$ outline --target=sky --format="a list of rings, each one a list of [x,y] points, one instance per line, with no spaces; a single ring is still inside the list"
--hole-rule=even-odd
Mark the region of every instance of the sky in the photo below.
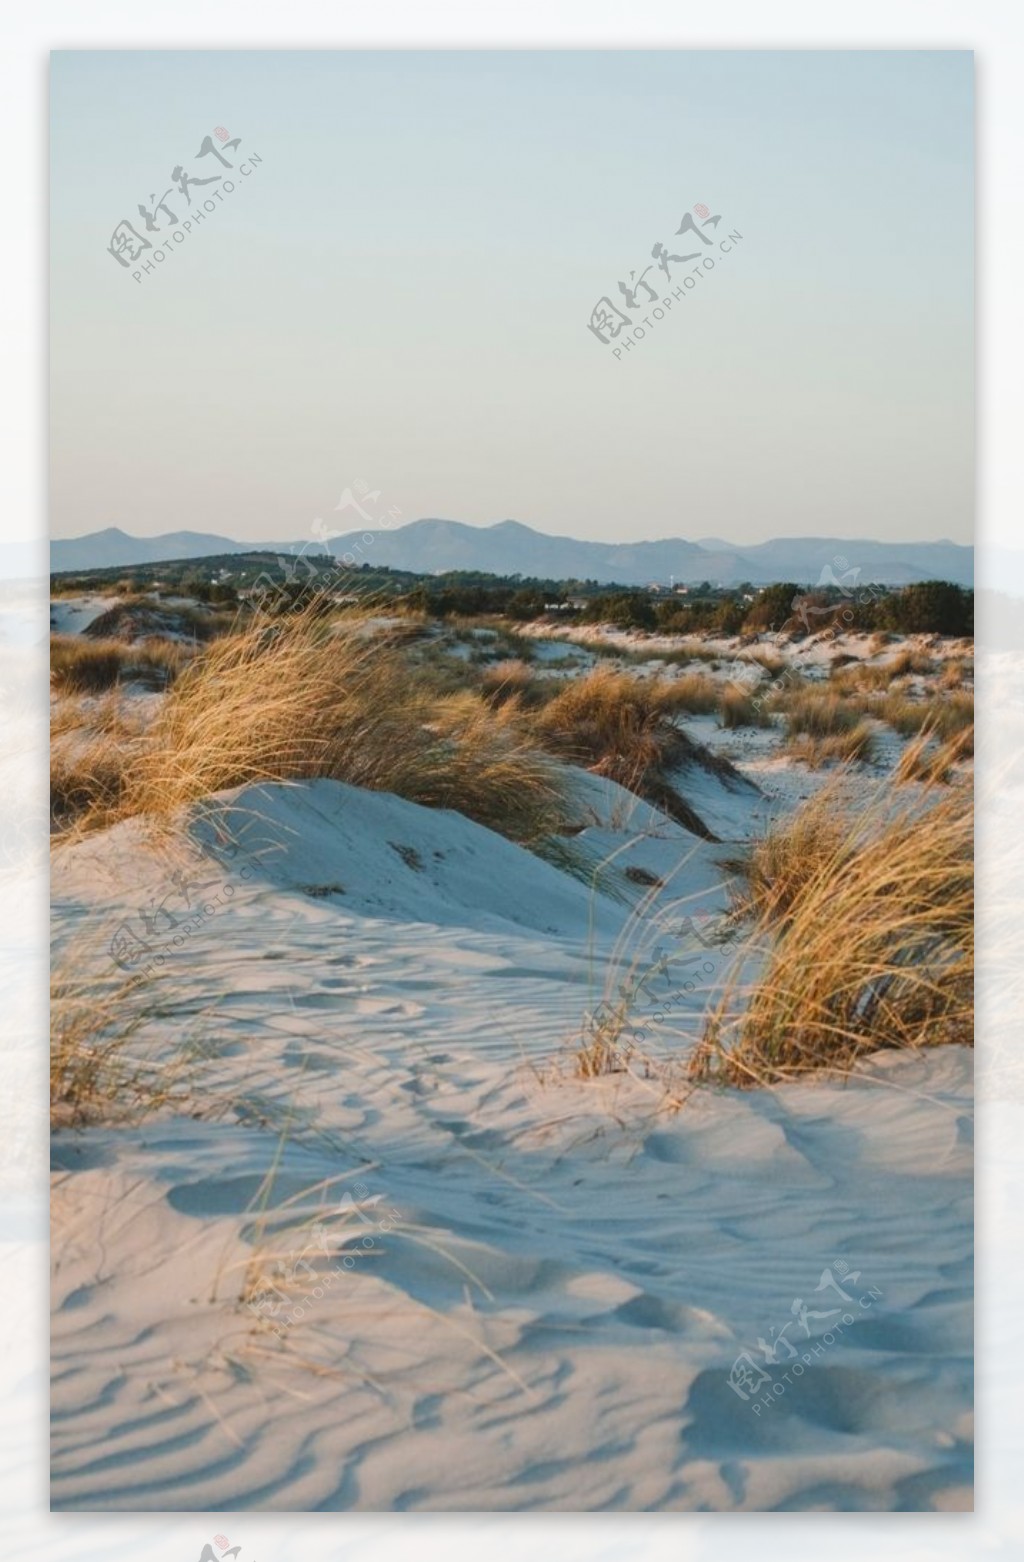
[[[675,536],[750,544],[781,535],[970,542],[973,530],[973,58],[968,51],[57,52],[51,60],[51,533],[68,537],[115,525],[140,536],[187,528],[254,542],[290,540],[357,526],[356,512],[335,513],[344,493],[375,493],[395,524],[435,516],[484,526],[510,517],[545,532],[611,542]],[[109,249],[123,219],[154,247],[123,267]],[[619,334],[603,342],[588,328],[603,298]]]

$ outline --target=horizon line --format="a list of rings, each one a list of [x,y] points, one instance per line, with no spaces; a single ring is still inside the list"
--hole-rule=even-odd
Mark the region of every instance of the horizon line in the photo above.
[[[569,533],[549,532],[510,517],[498,521],[482,522],[459,521],[446,516],[421,516],[394,526],[385,526],[378,520],[365,528],[395,534],[412,526],[437,522],[483,532],[512,525],[541,537],[591,546],[620,547],[662,543],[681,542],[710,551],[707,538],[702,541],[677,534],[619,540],[579,537]],[[817,540],[852,542],[887,546],[948,546],[974,549],[976,541],[960,542],[948,537],[886,539],[874,536],[852,536],[824,531],[812,533],[784,533],[767,536],[757,541],[734,543],[724,537],[709,540],[740,552],[744,549],[760,547],[772,542],[811,542]],[[255,551],[282,545],[281,539],[241,539],[216,531],[202,531],[187,527],[152,533],[132,533],[116,523],[92,530],[62,535],[48,534],[48,544],[65,541],[78,541],[115,532],[134,541],[156,541],[163,537],[178,535],[190,535],[198,537],[220,537],[236,546],[251,548]],[[333,533],[327,538],[293,539],[320,542],[323,546],[339,537],[354,535],[356,530]]]

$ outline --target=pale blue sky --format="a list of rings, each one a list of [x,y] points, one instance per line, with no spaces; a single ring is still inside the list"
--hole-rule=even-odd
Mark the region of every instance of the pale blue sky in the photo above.
[[[747,542],[800,534],[970,541],[973,521],[973,58],[964,52],[663,52],[528,53],[61,52],[52,58],[52,519],[56,536],[117,524],[136,534],[188,528],[257,540],[304,537],[358,478],[407,520],[436,515],[482,525],[511,516],[544,531],[611,540],[677,535]],[[652,244],[698,248],[673,237],[683,213],[703,201],[744,239],[620,362],[585,329],[594,302],[649,262]],[[227,172],[195,152],[217,125],[264,161],[140,286],[106,252],[116,222],[168,188],[178,162],[194,175]]]

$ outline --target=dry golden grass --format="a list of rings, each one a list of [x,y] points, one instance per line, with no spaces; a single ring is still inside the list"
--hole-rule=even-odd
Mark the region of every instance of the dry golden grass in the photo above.
[[[825,765],[868,761],[873,753],[874,739],[871,729],[862,719],[859,703],[836,689],[834,685],[803,682],[778,690],[771,698],[771,709],[784,712],[787,731],[784,753],[818,771]]]
[[[945,690],[961,689],[966,681],[973,681],[974,672],[973,662],[957,658],[946,663],[938,682],[938,688]]]
[[[788,739],[781,752],[815,770],[831,764],[867,763],[874,755],[874,735],[869,723],[861,721],[848,729],[818,736],[807,732],[799,733]]]
[[[764,728],[773,726],[770,714],[749,694],[733,686],[727,686],[721,696],[719,707],[719,717],[721,725],[725,728],[758,727]]]
[[[728,867],[740,877],[735,909],[740,915],[754,916],[768,927],[786,922],[810,884],[814,884],[818,874],[837,875],[854,849],[855,837],[843,799],[849,782],[842,776],[830,780],[818,793],[786,819],[754,842],[745,854],[729,862]]]
[[[101,693],[110,689],[119,681],[124,663],[126,647],[117,641],[89,641],[74,635],[50,635],[51,683],[56,690],[71,693]]]
[[[590,1019],[572,1045],[572,1068],[577,1078],[588,1080],[628,1071],[632,1062],[634,1049],[627,1037],[633,1015],[632,1004],[627,996],[619,996],[614,1003],[603,1005],[599,1015]]]
[[[683,712],[695,715],[710,714],[718,710],[722,699],[722,685],[705,675],[698,673],[688,673],[668,681],[661,693],[665,710]]]
[[[115,816],[123,801],[134,756],[130,747],[112,742],[108,736],[94,735],[82,741],[64,744],[51,750],[50,767],[50,800],[51,826],[58,831],[66,830],[78,823],[108,821]]]
[[[936,672],[936,664],[932,658],[922,651],[907,646],[885,662],[870,662],[847,665],[836,672],[834,682],[844,690],[853,693],[888,689],[898,682],[907,680],[914,676],[928,676]]]
[[[480,674],[480,690],[491,704],[499,705],[515,699],[521,704],[539,704],[550,690],[550,683],[546,684],[537,679],[531,666],[520,658],[510,658],[487,665]]]
[[[901,650],[888,665],[891,677],[924,676],[931,675],[936,669],[936,663],[926,652],[910,647]]]
[[[121,740],[138,736],[146,725],[146,702],[137,701],[116,690],[100,695],[63,695],[51,699],[50,712],[50,741],[56,741],[72,733],[93,734],[103,733],[114,739]]]
[[[958,736],[962,741],[962,753],[973,753],[974,700],[972,692],[953,690],[920,699],[914,699],[905,694],[893,693],[869,701],[863,708],[887,723],[903,736],[912,737],[925,732],[943,742]]]
[[[87,638],[117,642],[127,647],[151,641],[173,650],[191,650],[197,642],[203,642],[232,631],[236,622],[236,610],[217,608],[196,602],[179,600],[173,605],[150,594],[127,595],[92,621],[83,633]]]
[[[195,655],[195,647],[151,635],[132,649],[128,662],[128,678],[141,677],[155,687],[162,688],[169,686]]]
[[[647,800],[697,834],[711,838],[706,826],[670,783],[667,772],[697,755],[697,747],[675,724],[671,715],[678,708],[672,681],[658,678],[639,678],[602,666],[583,677],[566,683],[533,720],[534,730],[555,753],[609,778]]]
[[[784,670],[787,665],[785,658],[778,652],[770,648],[755,648],[745,653],[743,659],[753,662],[763,668],[770,678],[775,678]]]
[[[150,984],[133,979],[112,983],[76,974],[80,962],[56,969],[51,981],[50,1115],[52,1129],[82,1125],[89,1122],[133,1120],[178,1098],[181,1091],[183,1063],[144,1055],[140,1038],[157,1005]]]
[[[513,706],[495,710],[477,693],[439,694],[428,674],[417,674],[398,645],[385,636],[364,634],[362,621],[349,617],[338,632],[311,612],[265,626],[258,624],[210,643],[169,689],[142,742],[125,766],[110,758],[117,771],[117,787],[96,754],[75,757],[74,775],[96,781],[94,805],[82,823],[95,828],[132,813],[159,819],[218,790],[254,783],[327,777],[375,790],[389,791],[427,806],[452,808],[516,840],[530,843],[561,823],[564,787],[558,767],[526,731]],[[55,778],[66,792],[67,779]]]
[[[848,733],[857,727],[860,717],[857,708],[828,685],[821,686],[805,683],[779,692],[773,699],[773,707],[785,711],[787,734],[791,738],[804,734],[817,739]]]
[[[587,675],[566,683],[535,721],[536,729],[556,752],[611,776],[627,787],[638,784],[646,770],[661,758],[667,724],[658,680],[643,681],[607,667],[598,667]]]
[[[973,1042],[973,853],[971,799],[959,786],[940,798],[932,792],[924,803],[894,809],[884,800],[867,813],[844,808],[835,792],[817,799],[785,828],[786,839],[769,848],[785,868],[778,882],[760,871],[751,946],[764,950],[764,964],[753,990],[742,991],[736,978],[712,1016],[690,1066],[691,1079],[747,1086],[777,1083],[820,1070],[848,1071],[860,1057],[877,1050]],[[821,814],[834,806],[834,822]]]
[[[560,827],[567,812],[567,787],[563,773],[523,726],[519,711],[512,704],[495,711],[470,690],[434,702],[427,691],[418,708],[414,698],[406,712],[407,722],[420,721],[404,754],[398,753],[389,734],[380,755],[381,768],[377,783],[331,772],[338,778],[391,791],[425,806],[452,809],[521,843],[533,845]]]
[[[936,741],[931,730],[923,730],[905,749],[893,772],[893,780],[899,784],[914,782],[929,784],[948,784],[952,778],[957,765],[968,756],[973,746],[973,728],[953,734],[944,741]]]
[[[51,826],[61,832],[88,818],[103,820],[115,814],[125,794],[128,775],[143,748],[146,719],[145,704],[114,691],[101,696],[62,695],[51,704],[51,746],[50,769]]]
[[[50,642],[51,662],[51,683],[55,690],[72,694],[99,694],[113,689],[117,684],[133,680],[158,688],[168,686],[189,659],[190,651],[179,643],[152,637],[137,645],[129,645],[114,639],[88,639],[73,635],[53,635]]]

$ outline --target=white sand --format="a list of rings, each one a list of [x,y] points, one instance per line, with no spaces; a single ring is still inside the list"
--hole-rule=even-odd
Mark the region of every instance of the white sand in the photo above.
[[[81,634],[98,618],[119,604],[123,600],[120,596],[91,594],[75,597],[61,597],[50,599],[50,628],[52,633]]]

